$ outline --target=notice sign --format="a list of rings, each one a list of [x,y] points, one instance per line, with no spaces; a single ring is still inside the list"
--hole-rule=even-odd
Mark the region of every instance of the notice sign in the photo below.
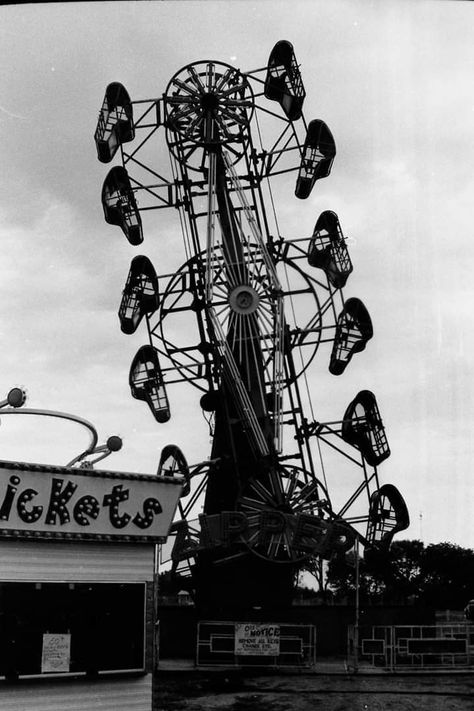
[[[279,625],[271,625],[247,623],[235,624],[235,640],[234,651],[235,655],[246,655],[277,656],[280,654],[280,629]]]
[[[43,641],[41,669],[42,673],[70,672],[70,652],[71,634],[43,634]]]

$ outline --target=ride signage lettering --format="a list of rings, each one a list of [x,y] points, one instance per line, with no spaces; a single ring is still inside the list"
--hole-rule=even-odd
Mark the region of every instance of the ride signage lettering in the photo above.
[[[342,521],[332,521],[308,514],[289,514],[273,509],[264,509],[256,513],[247,514],[239,511],[227,511],[217,514],[199,516],[200,530],[198,539],[192,535],[188,527],[183,525],[176,528],[177,533],[171,556],[175,562],[193,557],[202,551],[217,549],[225,551],[249,548],[264,557],[276,557],[280,548],[274,543],[285,540],[284,554],[288,562],[294,562],[297,557],[302,559],[308,555],[319,556],[329,560],[336,553],[345,553],[353,547],[355,540],[355,532]]]
[[[77,470],[59,467],[13,463],[0,463],[0,533],[5,536],[18,536],[84,538],[111,538],[125,540],[149,540],[160,541],[166,539],[182,488],[180,483],[168,477],[161,477],[90,470]]]

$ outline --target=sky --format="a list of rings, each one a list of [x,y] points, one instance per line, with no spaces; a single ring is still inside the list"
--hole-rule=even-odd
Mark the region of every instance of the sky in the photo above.
[[[106,86],[113,81],[124,83],[133,101],[162,96],[171,77],[185,64],[204,59],[220,60],[245,71],[264,66],[274,42],[285,38],[293,44],[306,88],[305,118],[323,118],[336,138],[337,153],[330,177],[318,183],[307,201],[297,200],[285,177],[275,189],[281,234],[291,238],[311,235],[318,214],[328,208],[338,213],[355,268],[344,290],[345,297],[358,296],[370,310],[375,336],[339,378],[327,371],[327,354],[318,354],[307,377],[318,421],[337,421],[360,389],[375,392],[392,453],[379,468],[380,481],[397,485],[407,502],[412,524],[402,537],[474,547],[474,510],[472,477],[474,408],[473,211],[474,125],[472,3],[451,0],[380,0],[202,1],[19,4],[0,8],[0,339],[0,399],[13,385],[27,388],[27,407],[71,413],[94,423],[102,443],[113,433],[122,437],[125,446],[103,463],[106,469],[154,474],[163,445],[178,444],[191,464],[205,460],[211,454],[209,428],[198,407],[199,393],[190,385],[170,387],[171,421],[158,426],[145,404],[130,397],[128,370],[137,348],[147,342],[143,329],[129,337],[120,332],[117,312],[131,259],[139,253],[150,257],[158,274],[173,272],[185,259],[177,212],[160,210],[144,216],[144,244],[131,247],[118,228],[104,223],[99,191],[109,167],[97,162],[93,134]],[[66,464],[89,444],[88,433],[76,425],[56,419],[0,415],[1,459]],[[163,133],[156,141],[156,165],[170,169]],[[335,490],[344,490],[346,473],[332,471]]]

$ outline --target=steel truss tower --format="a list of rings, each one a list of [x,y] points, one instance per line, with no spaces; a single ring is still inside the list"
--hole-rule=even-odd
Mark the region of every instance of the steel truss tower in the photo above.
[[[147,403],[159,424],[170,420],[169,388],[173,383],[188,382],[201,391],[200,406],[212,422],[213,442],[209,460],[189,467],[179,447],[170,444],[162,450],[158,473],[182,477],[185,484],[179,519],[173,525],[172,569],[181,587],[189,588],[202,612],[290,604],[296,571],[312,557],[328,559],[352,549],[356,535],[367,549],[387,550],[394,535],[410,524],[406,505],[395,485],[380,485],[377,467],[391,454],[374,393],[361,389],[339,420],[325,424],[305,415],[307,398],[301,386],[321,344],[330,344],[329,372],[340,377],[355,354],[364,350],[373,333],[369,312],[359,298],[344,299],[343,290],[353,268],[338,216],[328,209],[318,216],[312,236],[291,238],[281,236],[272,222],[273,181],[283,174],[295,173],[295,198],[307,199],[317,181],[329,176],[336,153],[334,137],[322,119],[307,122],[303,114],[305,90],[291,43],[278,41],[263,68],[244,72],[220,61],[200,61],[185,66],[173,76],[161,98],[132,102],[124,86],[114,82],[107,87],[95,135],[98,157],[104,163],[121,158],[105,177],[101,196],[106,222],[119,226],[133,247],[143,242],[142,215],[148,210],[176,208],[183,233],[186,261],[172,276],[159,277],[147,255],[133,257],[119,310],[122,332],[132,334],[144,320],[147,341],[134,356],[129,377],[132,396]],[[334,506],[321,452],[325,448],[336,454],[355,471],[355,480],[342,505]],[[170,170],[165,177],[148,155],[151,144],[164,134],[170,157]],[[192,314],[196,326],[187,343],[177,342],[173,319],[182,314]],[[263,147],[261,122],[277,126],[270,144]]]

